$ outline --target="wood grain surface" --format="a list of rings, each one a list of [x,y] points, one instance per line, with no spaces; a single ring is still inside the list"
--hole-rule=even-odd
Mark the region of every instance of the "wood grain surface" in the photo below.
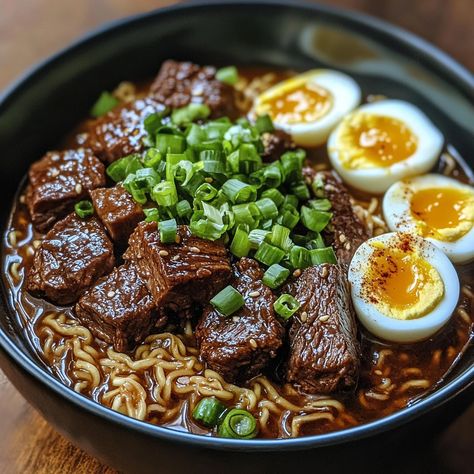
[[[59,49],[87,31],[105,22],[131,14],[147,11],[174,2],[170,0],[153,1],[146,0],[0,0],[0,90],[29,66]],[[76,448],[51,428],[23,399],[0,371],[0,473],[28,474],[109,473],[115,472]],[[445,50],[468,68],[474,70],[474,37],[472,23],[474,16],[474,0],[327,0],[320,3],[329,3],[369,13],[397,24],[416,33]],[[414,460],[409,472],[467,474],[472,472],[472,454],[474,450],[474,405],[465,414],[453,423],[429,450]]]

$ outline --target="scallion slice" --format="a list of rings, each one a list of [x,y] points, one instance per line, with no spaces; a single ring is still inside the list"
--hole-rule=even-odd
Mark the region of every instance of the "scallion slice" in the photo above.
[[[263,243],[266,237],[266,236],[270,234],[270,231],[265,230],[261,229],[255,229],[250,231],[249,236],[249,241],[252,249],[256,249]]]
[[[238,204],[248,202],[255,201],[257,195],[256,190],[253,186],[243,182],[237,179],[229,179],[223,184],[222,189],[223,193],[235,204]]]
[[[219,400],[214,397],[208,397],[201,399],[194,409],[192,415],[194,420],[199,423],[206,427],[211,428],[217,425],[226,408]]]
[[[220,313],[225,316],[229,316],[239,310],[245,303],[243,296],[239,293],[236,289],[229,285],[222,290],[217,294],[210,300],[211,305]]]
[[[328,211],[331,209],[332,205],[330,201],[327,199],[324,198],[320,199],[313,199],[309,201],[308,200],[308,205],[313,209],[320,211]]]
[[[218,81],[225,83],[232,86],[236,84],[238,80],[238,71],[236,67],[234,66],[229,66],[218,69],[215,76]]]
[[[105,91],[101,93],[98,99],[93,106],[90,113],[93,117],[99,117],[107,113],[119,104],[119,100],[114,97],[111,93]]]
[[[292,268],[297,269],[303,269],[311,265],[311,259],[310,255],[309,250],[300,246],[296,245],[291,248],[289,256],[289,260]]]
[[[137,154],[133,154],[119,159],[115,161],[108,166],[106,171],[108,176],[115,182],[123,181],[130,174],[134,173],[142,167],[140,160],[140,156]]]
[[[237,439],[251,439],[256,437],[258,433],[258,427],[257,422],[253,415],[247,411],[242,409],[232,409],[226,413],[225,417],[219,425],[218,430],[218,434],[220,437]]]
[[[292,186],[292,191],[295,196],[300,200],[305,201],[309,199],[310,198],[310,194],[309,190],[307,186],[304,182],[300,182]]]
[[[271,219],[269,220],[275,219],[278,215],[278,209],[275,203],[269,198],[263,198],[256,201],[255,203],[263,219],[266,220]]]
[[[195,192],[195,199],[199,201],[209,201],[213,199],[217,195],[218,191],[215,187],[210,184],[206,182],[205,182],[198,187]]]
[[[274,131],[274,128],[272,120],[268,114],[258,116],[255,122],[255,126],[260,134],[261,134]]]
[[[300,308],[300,304],[291,294],[284,293],[276,300],[274,304],[274,308],[277,313],[282,319],[287,320]]]
[[[278,208],[279,207],[283,204],[284,200],[284,196],[278,189],[274,188],[270,188],[262,192],[261,197],[262,198],[268,198],[272,200],[275,204]]]
[[[176,205],[178,201],[178,197],[177,192],[175,185],[172,181],[162,181],[153,187],[151,194],[152,198],[155,202],[161,206],[170,207]]]
[[[176,210],[178,217],[183,218],[187,218],[191,216],[192,212],[192,208],[190,204],[187,200],[180,200],[176,205]]]
[[[277,219],[277,223],[289,228],[292,229],[297,225],[300,219],[300,215],[296,208],[292,206],[288,205],[281,212]]]
[[[173,110],[171,116],[171,120],[174,124],[179,126],[187,124],[199,119],[205,119],[210,115],[211,111],[209,107],[205,104],[190,103],[186,106]]]
[[[230,246],[230,250],[232,254],[239,258],[246,257],[249,253],[251,248],[250,243],[247,232],[240,227],[238,227],[234,234],[234,236]]]
[[[304,226],[310,230],[317,232],[321,232],[327,225],[331,219],[332,213],[324,211],[319,211],[306,206],[301,206],[301,220]]]
[[[272,228],[269,241],[273,245],[278,247],[286,252],[290,250],[293,245],[293,243],[290,237],[290,229],[286,227],[279,224],[275,224]]]
[[[275,289],[282,285],[289,275],[290,271],[286,268],[278,264],[272,264],[266,271],[264,275],[262,280],[264,284],[273,289]]]
[[[174,154],[179,154],[184,152],[186,147],[186,140],[183,136],[161,133],[157,133],[155,140],[155,145],[158,150],[163,154],[173,153]]]
[[[176,243],[177,231],[177,223],[175,219],[170,219],[168,220],[160,221],[158,225],[160,236],[160,242],[167,244]]]
[[[285,255],[285,252],[281,249],[277,247],[266,242],[262,242],[256,252],[254,258],[265,265],[270,266],[281,261]]]
[[[94,214],[94,208],[92,202],[88,200],[82,200],[78,202],[77,202],[74,207],[76,213],[79,217],[83,219],[88,217]]]
[[[337,260],[334,251],[332,247],[321,248],[313,249],[309,251],[312,264],[314,265],[318,265],[326,263],[335,264],[337,263]]]

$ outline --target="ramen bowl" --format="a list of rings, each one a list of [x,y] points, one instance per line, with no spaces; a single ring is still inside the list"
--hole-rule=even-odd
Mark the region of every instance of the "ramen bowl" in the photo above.
[[[467,170],[473,166],[474,138],[473,78],[469,73],[442,52],[411,34],[369,17],[291,1],[271,2],[198,2],[167,8],[111,24],[89,35],[33,69],[3,94],[0,100],[1,188],[4,196],[1,212],[4,232],[13,198],[30,164],[47,150],[54,148],[83,116],[101,91],[111,89],[123,79],[141,80],[153,76],[163,59],[172,58],[214,64],[260,65],[298,70],[326,67],[342,70],[356,79],[365,94],[380,94],[409,101],[423,109],[458,153],[472,161],[463,164]],[[474,384],[474,352],[471,344],[440,386],[415,403],[381,419],[344,430],[300,438],[239,440],[208,437],[140,422],[95,403],[68,388],[50,374],[29,345],[25,332],[8,298],[4,281],[0,313],[0,365],[18,390],[57,430],[83,449],[110,465],[126,472],[197,472],[212,469],[218,472],[284,472],[307,461],[324,470],[364,467],[366,471],[380,471],[395,448],[409,457],[418,444],[447,425],[472,399]]]

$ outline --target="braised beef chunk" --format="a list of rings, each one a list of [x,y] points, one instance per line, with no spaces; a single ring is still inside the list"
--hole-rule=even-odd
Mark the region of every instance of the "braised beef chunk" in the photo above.
[[[115,350],[121,352],[132,349],[136,344],[140,342],[157,326],[163,326],[167,318],[157,309],[152,297],[145,284],[138,275],[136,268],[132,265],[126,264],[114,269],[109,275],[102,278],[80,298],[75,307],[76,316],[92,331],[94,335],[114,346]]]
[[[95,211],[98,217],[106,228],[110,236],[115,243],[121,246],[126,244],[130,235],[140,221],[144,219],[144,214],[140,205],[136,203],[127,191],[120,184],[111,188],[100,188],[90,192]]]
[[[160,102],[171,108],[179,108],[187,105],[190,103],[202,103],[208,105],[211,110],[214,117],[219,117],[228,115],[233,116],[235,112],[234,97],[234,92],[232,87],[219,81],[215,78],[216,68],[212,66],[199,66],[190,62],[179,62],[172,60],[168,60],[163,63],[158,74],[151,87],[151,94]]]
[[[346,390],[356,386],[359,369],[359,345],[357,341],[357,329],[353,309],[351,303],[349,286],[344,268],[340,265],[325,264],[307,268],[295,282],[289,284],[284,291],[293,295],[300,302],[301,307],[293,317],[289,333],[289,351],[286,369],[286,377],[288,382],[292,383],[303,392],[312,393],[331,393],[338,390]]]
[[[292,140],[290,135],[283,131],[279,130],[274,130],[276,131],[264,133],[261,138],[263,143],[264,149],[262,156],[263,160],[267,162],[271,162],[279,159],[284,152],[295,148],[295,145]]]
[[[56,151],[47,153],[43,158],[31,165],[29,172],[29,184],[26,196],[26,202],[35,228],[41,232],[47,231],[55,222],[64,217],[73,210],[74,204],[78,201],[87,197],[89,190],[105,185],[105,169],[102,163],[94,156],[90,150],[80,149],[76,150]]]
[[[91,148],[98,157],[103,160],[108,162],[112,162],[120,158],[144,150],[144,145],[143,141],[147,134],[144,125],[145,118],[149,115],[163,110],[164,106],[151,97],[145,97],[126,104],[114,109],[103,116],[91,122],[85,131],[76,137],[76,141],[81,145]]]
[[[284,329],[276,317],[273,307],[275,298],[271,290],[261,282],[263,273],[256,261],[244,257],[235,265],[232,286],[242,294],[245,300],[245,306],[230,317],[225,317],[215,310],[211,305],[207,306],[197,327],[195,334],[200,347],[200,353],[207,366],[221,374],[229,382],[247,380],[260,373],[275,355],[282,344]]]
[[[139,273],[146,283],[157,305],[167,307],[184,316],[191,316],[193,303],[205,304],[219,291],[225,286],[231,274],[230,260],[227,251],[222,242],[205,240],[192,235],[187,226],[180,226],[178,230],[178,244],[164,244],[160,242],[159,233],[155,222],[141,222],[129,239],[129,247],[124,255],[124,260],[135,262]]]
[[[332,207],[331,211],[333,214],[330,224],[324,232],[324,239],[327,244],[333,246],[339,263],[349,264],[357,248],[371,236],[367,228],[356,214],[351,203],[351,197],[350,195],[338,176],[333,173],[328,171],[320,172],[316,172],[311,168],[305,168],[303,171],[306,177],[312,181],[316,180],[321,186],[320,191],[325,197],[331,201]]]
[[[48,299],[53,302],[62,305],[69,304],[77,300],[81,294],[101,276],[111,271],[114,265],[113,246],[100,222],[95,218],[83,220],[73,213],[54,225],[52,229],[48,232],[34,256],[33,263],[27,274],[27,289],[34,295]]]

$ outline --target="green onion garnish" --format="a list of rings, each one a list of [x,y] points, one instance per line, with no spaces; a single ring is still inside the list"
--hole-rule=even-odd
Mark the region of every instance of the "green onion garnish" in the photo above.
[[[253,201],[255,201],[257,195],[255,187],[241,181],[237,179],[229,179],[223,184],[222,189],[223,193],[235,204],[243,203]]]
[[[214,397],[210,397],[201,399],[194,409],[192,413],[193,419],[197,422],[209,428],[211,428],[217,425],[221,417],[226,410],[226,407],[219,400]]]
[[[218,427],[218,434],[220,437],[237,439],[251,439],[256,437],[258,432],[257,420],[248,411],[241,409],[233,409],[228,411],[224,418]]]
[[[263,198],[256,201],[255,203],[261,215],[264,220],[271,219],[275,219],[278,215],[278,209],[275,203],[269,198]]]
[[[313,209],[320,211],[329,211],[332,207],[331,203],[328,199],[322,198],[324,199],[315,199],[308,201],[308,205]]]
[[[240,258],[245,257],[250,253],[251,247],[248,235],[243,229],[239,227],[236,231],[230,246],[230,250],[233,255]]]
[[[309,250],[300,246],[296,245],[291,248],[289,258],[290,263],[293,268],[298,269],[302,269],[306,268],[311,265],[311,259],[310,255]]]
[[[307,186],[303,181],[292,186],[292,191],[295,196],[300,200],[307,200],[310,198],[310,194],[309,190]]]
[[[210,300],[211,305],[215,307],[218,312],[225,316],[229,316],[239,310],[245,303],[243,296],[239,293],[236,289],[229,285],[222,290],[217,294]]]
[[[276,300],[274,304],[274,308],[277,314],[285,320],[289,319],[300,307],[300,303],[292,296],[288,294],[284,293]]]
[[[272,264],[266,271],[264,275],[262,280],[264,284],[273,289],[275,289],[282,285],[289,275],[290,271],[286,268],[278,264]]]
[[[151,194],[152,198],[158,205],[167,207],[174,206],[178,201],[178,197],[176,188],[174,183],[170,181],[162,181],[153,187]]]
[[[236,67],[234,66],[227,66],[229,67],[225,67],[218,69],[215,76],[218,81],[225,83],[229,85],[234,85],[237,83],[238,79],[238,71]]]
[[[176,205],[176,210],[177,214],[179,217],[184,219],[190,217],[192,214],[192,208],[190,204],[187,200],[180,200]]]
[[[190,103],[187,106],[173,110],[171,117],[172,122],[176,125],[182,125],[187,124],[199,119],[205,119],[210,115],[211,111],[207,105],[203,104]]]
[[[264,190],[261,194],[261,198],[268,198],[272,200],[275,204],[278,208],[279,207],[283,204],[284,200],[284,196],[278,189],[274,188]]]
[[[290,229],[279,224],[275,224],[272,228],[269,241],[271,244],[287,252],[290,250],[293,245],[293,243],[290,237]]]
[[[302,206],[301,211],[301,220],[304,226],[310,230],[317,232],[321,232],[327,225],[332,217],[332,213],[324,211],[319,211],[306,206]]]
[[[254,256],[254,258],[265,265],[270,266],[281,261],[285,255],[285,252],[281,249],[277,247],[266,242],[262,242]]]
[[[107,113],[119,104],[119,100],[114,97],[111,93],[105,91],[101,93],[98,99],[93,106],[90,113],[93,117],[99,117]]]
[[[142,165],[140,159],[140,155],[136,154],[134,154],[121,158],[115,161],[108,166],[106,171],[108,176],[115,182],[123,181],[129,174],[136,173],[136,171],[142,168]]]
[[[176,243],[177,231],[177,223],[175,219],[170,219],[168,220],[160,221],[158,225],[159,229],[160,237],[160,242],[167,244]]]
[[[255,126],[259,132],[261,134],[274,131],[274,128],[273,123],[269,115],[265,114],[266,115],[258,116],[255,122]]]
[[[163,154],[172,153],[178,154],[183,153],[186,147],[186,140],[183,136],[161,133],[157,133],[155,140],[155,145],[158,150]]]
[[[92,202],[88,200],[83,200],[78,202],[77,202],[74,207],[76,213],[79,217],[83,219],[88,217],[94,214],[94,208]]]
[[[309,251],[312,264],[314,265],[318,265],[326,263],[335,264],[337,263],[337,260],[334,251],[332,247],[326,247],[324,248],[320,248],[314,249]]]

